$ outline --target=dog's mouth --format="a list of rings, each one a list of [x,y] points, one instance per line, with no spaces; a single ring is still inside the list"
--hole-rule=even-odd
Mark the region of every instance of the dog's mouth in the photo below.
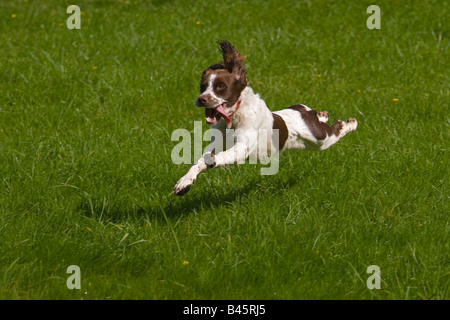
[[[212,125],[216,123],[223,117],[228,125],[231,121],[228,115],[225,110],[227,103],[225,102],[214,108],[205,108],[205,115],[207,124],[208,124]]]

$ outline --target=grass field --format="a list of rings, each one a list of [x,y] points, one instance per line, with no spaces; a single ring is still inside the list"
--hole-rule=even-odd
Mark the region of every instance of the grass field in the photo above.
[[[450,266],[449,215],[449,150],[450,56],[450,3],[443,1],[131,1],[16,1],[0,1],[0,260],[0,299],[449,299]],[[240,165],[209,171],[200,177],[187,195],[178,198],[171,193],[174,185],[190,166],[172,164],[170,151],[179,142],[171,140],[171,132],[181,127],[192,131],[196,120],[204,121],[204,113],[194,106],[203,69],[221,59],[216,40],[230,40],[246,57],[249,84],[275,111],[299,102],[330,113],[331,121],[356,117],[360,126],[328,150],[320,152],[289,150],[280,156],[280,171],[274,176],[260,176],[261,165]],[[66,7],[74,3],[81,8],[81,30],[68,30]],[[374,4],[381,8],[381,30],[367,29],[367,6]],[[81,289],[68,290],[66,283],[69,265],[79,265],[81,272]],[[370,264],[381,268],[381,289],[367,289],[366,282]]]

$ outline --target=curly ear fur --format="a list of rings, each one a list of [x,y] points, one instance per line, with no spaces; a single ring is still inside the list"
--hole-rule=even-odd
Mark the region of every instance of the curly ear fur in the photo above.
[[[221,49],[223,57],[223,61],[225,69],[236,76],[236,79],[240,81],[243,85],[247,85],[246,78],[246,72],[243,67],[243,63],[245,60],[245,56],[241,55],[234,47],[230,42],[226,41],[219,41],[218,43]]]

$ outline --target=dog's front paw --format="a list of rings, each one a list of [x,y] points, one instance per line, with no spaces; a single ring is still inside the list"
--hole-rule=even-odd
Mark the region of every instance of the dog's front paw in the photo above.
[[[177,186],[179,185],[177,184],[174,189],[174,194],[180,196],[181,196],[187,193],[190,189],[191,185],[188,185],[184,187]]]
[[[174,188],[174,194],[180,196],[185,194],[189,191],[191,186],[195,181],[195,179],[187,176],[184,176],[177,182]]]
[[[214,168],[216,165],[215,157],[214,153],[210,152],[203,155],[203,157],[204,161],[208,168]]]

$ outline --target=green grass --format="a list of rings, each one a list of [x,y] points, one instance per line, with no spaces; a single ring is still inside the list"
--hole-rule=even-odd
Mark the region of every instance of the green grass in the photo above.
[[[0,2],[0,263],[0,299],[449,299],[450,264],[449,247],[449,128],[450,76],[449,69],[450,4],[444,1],[376,1],[381,10],[381,30],[366,29],[367,8],[373,1],[228,1],[76,1],[72,2],[27,0]],[[190,166],[172,164],[170,151],[178,142],[171,141],[171,133],[178,128],[193,130],[193,120],[204,120],[204,114],[194,106],[202,69],[219,60],[218,39],[228,39],[246,56],[249,83],[274,111],[299,102],[330,113],[331,121],[356,117],[360,127],[325,152],[290,150],[280,156],[280,170],[275,176],[260,176],[259,165],[234,166],[210,171],[200,177],[187,195],[179,198],[171,194],[174,184]],[[69,4],[81,6],[81,30],[69,30],[65,26]],[[377,264],[381,269],[381,290],[368,290],[366,267]],[[81,270],[81,290],[66,289],[68,265],[78,265]]]

